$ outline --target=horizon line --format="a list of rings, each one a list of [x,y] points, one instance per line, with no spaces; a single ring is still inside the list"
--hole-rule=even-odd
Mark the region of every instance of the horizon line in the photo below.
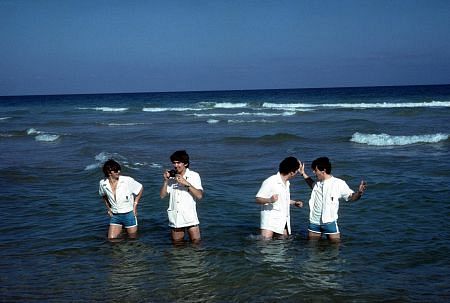
[[[17,97],[23,97],[46,96],[61,96],[94,95],[103,95],[136,94],[161,94],[184,93],[197,93],[220,92],[232,92],[249,91],[292,90],[304,90],[327,89],[343,89],[366,88],[401,87],[426,86],[446,86],[450,85],[450,83],[445,84],[415,84],[397,85],[393,85],[355,86],[347,86],[325,87],[314,87],[292,88],[263,88],[241,89],[228,89],[206,90],[192,90],[170,91],[157,91],[117,92],[105,92],[83,93],[63,93],[41,94],[34,94],[12,95],[0,95],[0,98]]]

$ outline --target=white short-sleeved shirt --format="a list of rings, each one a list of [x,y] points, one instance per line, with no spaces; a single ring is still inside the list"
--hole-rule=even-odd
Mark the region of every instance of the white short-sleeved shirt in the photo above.
[[[262,183],[261,187],[256,195],[256,197],[266,198],[267,199],[276,194],[278,195],[278,200],[273,203],[267,203],[261,206],[261,213],[260,228],[272,231],[279,234],[283,234],[285,227],[287,226],[288,233],[291,234],[290,217],[290,183],[288,180],[284,184],[280,172],[268,178]]]
[[[173,179],[169,179],[169,182],[167,186],[167,191],[170,196],[169,199],[169,206],[167,210],[169,222],[169,226],[173,228],[178,228],[187,227],[199,224],[199,222],[196,207],[196,202],[193,196],[189,192],[187,188],[179,184]],[[200,176],[198,173],[187,168],[184,177],[192,186],[199,190],[203,190]]]
[[[127,176],[119,176],[119,178],[116,190],[116,195],[115,197],[109,182],[107,178],[100,180],[99,189],[99,196],[106,196],[109,202],[111,207],[111,211],[116,214],[119,213],[127,213],[133,210],[134,196],[139,194],[142,188],[142,184],[136,181],[132,178]]]
[[[332,176],[332,177],[326,180],[317,182],[314,186],[311,195],[309,202],[310,212],[310,222],[316,224],[329,223],[338,220],[339,199],[343,199],[348,202],[348,197],[354,193],[349,187],[345,181],[341,179]]]

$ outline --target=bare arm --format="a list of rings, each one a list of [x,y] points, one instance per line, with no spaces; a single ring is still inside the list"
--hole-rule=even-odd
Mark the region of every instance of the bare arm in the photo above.
[[[277,201],[278,199],[278,195],[276,194],[274,195],[269,198],[256,197],[256,203],[259,204],[264,204],[273,203]]]
[[[167,187],[170,175],[168,171],[166,170],[163,174],[163,183],[160,189],[160,198],[162,199],[166,197],[168,193],[167,191]]]
[[[112,212],[110,204],[106,195],[104,196],[102,196],[102,198],[104,202],[107,209],[107,212],[109,216],[112,216]]]
[[[143,185],[139,193],[136,195],[133,206],[133,211],[135,215],[136,217],[137,215],[137,205],[138,205],[143,193],[143,188],[144,190]]]
[[[367,186],[367,183],[363,180],[362,180],[358,188],[358,191],[353,193],[353,194],[349,196],[349,200],[352,201],[356,201],[360,199],[366,190]]]
[[[166,197],[168,193],[167,190],[168,181],[165,180],[163,183],[163,184],[160,189],[160,198],[162,199]]]
[[[191,194],[197,201],[202,199],[203,197],[203,191],[194,187],[192,185],[186,186],[189,193],[190,192]]]
[[[314,186],[314,180],[306,174],[304,166],[304,163],[303,163],[299,161],[300,166],[298,171],[303,177],[305,181],[312,190]]]
[[[203,190],[195,188],[192,184],[191,184],[184,178],[180,175],[176,175],[176,179],[179,184],[183,185],[192,196],[197,200],[201,200],[203,197]]]

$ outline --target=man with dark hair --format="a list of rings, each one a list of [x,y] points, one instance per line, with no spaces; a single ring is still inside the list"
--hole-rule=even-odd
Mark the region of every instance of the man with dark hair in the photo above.
[[[345,181],[331,175],[331,163],[327,157],[321,157],[314,160],[310,166],[317,179],[316,183],[305,173],[304,164],[301,164],[299,171],[312,190],[311,196],[309,201],[310,213],[309,217],[308,238],[312,240],[316,240],[321,238],[324,233],[330,241],[336,242],[340,242],[340,232],[337,224],[339,204],[339,200],[352,201],[359,200],[362,196],[366,189],[366,181],[361,181],[357,192],[352,191]]]
[[[192,243],[199,242],[201,238],[199,224],[196,207],[196,201],[202,200],[203,194],[203,190],[200,175],[196,172],[189,169],[189,156],[186,151],[181,150],[173,153],[170,157],[173,167],[171,171],[166,170],[163,174],[163,184],[160,190],[160,197],[162,199],[169,195],[169,202],[168,213],[169,225],[171,228],[171,237],[173,242],[177,243],[184,240],[186,230]]]
[[[268,178],[262,183],[261,187],[256,195],[256,203],[261,204],[261,219],[260,223],[261,237],[264,239],[271,239],[274,237],[286,237],[291,234],[290,217],[290,205],[293,204],[298,207],[302,207],[304,202],[291,200],[290,195],[290,179],[294,178],[298,171],[300,164],[298,160],[294,157],[286,157],[279,165],[278,173]]]
[[[109,160],[105,162],[102,169],[105,176],[105,178],[100,181],[99,188],[99,194],[104,200],[108,215],[110,216],[110,223],[108,233],[108,240],[116,240],[121,234],[123,225],[125,227],[130,238],[136,238],[138,229],[137,214],[137,207],[143,192],[143,186],[132,178],[127,176],[120,176],[121,168],[120,164],[110,158]]]

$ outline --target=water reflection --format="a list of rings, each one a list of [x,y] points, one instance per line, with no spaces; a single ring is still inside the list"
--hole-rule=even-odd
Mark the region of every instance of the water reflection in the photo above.
[[[214,277],[212,268],[208,261],[208,252],[201,245],[197,245],[185,243],[184,245],[177,245],[165,253],[166,262],[168,267],[169,276],[167,278],[169,279],[168,284],[171,291],[167,294],[169,301],[176,301],[182,299],[183,302],[209,302],[215,298],[214,290],[211,286],[211,281]]]
[[[121,298],[131,302],[135,301],[139,301],[146,297],[154,290],[164,287],[157,278],[158,272],[160,271],[159,267],[154,267],[155,263],[153,259],[157,258],[158,254],[150,247],[137,240],[125,240],[117,243],[110,243],[110,254],[105,257],[110,257],[107,281],[109,291],[108,295],[116,300]],[[149,285],[148,281],[152,282]]]
[[[263,262],[268,263],[272,266],[288,269],[292,267],[293,263],[293,255],[289,253],[289,249],[293,240],[283,239],[279,240],[274,240],[268,241],[260,240],[256,244]]]
[[[341,266],[342,260],[339,256],[340,248],[340,244],[336,243],[331,243],[326,240],[322,240],[318,241],[305,241],[305,249],[303,250],[304,256],[304,261],[299,264],[299,270],[302,274],[303,278],[303,282],[306,287],[317,290],[328,290],[332,289],[337,290],[342,289],[341,280],[342,282],[342,270]]]

